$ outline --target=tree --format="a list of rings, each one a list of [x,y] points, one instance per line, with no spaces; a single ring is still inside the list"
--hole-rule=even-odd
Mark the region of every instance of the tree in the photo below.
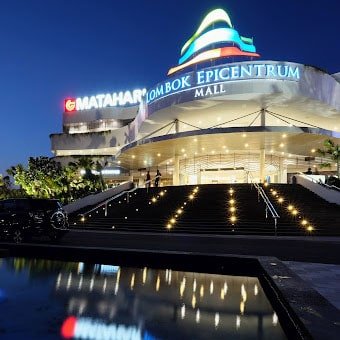
[[[63,176],[61,164],[48,157],[30,157],[28,163],[27,170],[22,164],[12,167],[8,170],[8,173],[13,176],[15,183],[20,186],[27,194],[27,195],[39,198],[59,198],[64,189],[62,180]]]
[[[331,139],[326,139],[324,142],[324,147],[323,149],[319,149],[317,150],[318,154],[322,156],[327,158],[336,163],[337,169],[337,175],[339,180],[340,178],[340,146],[339,144],[335,144]],[[325,162],[321,164],[321,167],[329,167],[331,166],[331,162]]]

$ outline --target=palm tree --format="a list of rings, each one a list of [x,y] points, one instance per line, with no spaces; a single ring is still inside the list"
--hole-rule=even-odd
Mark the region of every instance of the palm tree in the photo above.
[[[319,149],[317,150],[318,154],[322,156],[332,160],[334,162],[336,162],[337,170],[337,176],[339,180],[340,178],[340,146],[339,144],[335,144],[331,139],[328,139],[324,141],[324,149]],[[331,162],[326,162],[321,164],[321,167],[329,167],[331,166]]]

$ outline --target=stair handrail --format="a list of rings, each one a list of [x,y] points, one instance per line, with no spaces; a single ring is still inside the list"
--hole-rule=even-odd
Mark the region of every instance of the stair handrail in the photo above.
[[[251,182],[257,190],[258,194],[258,198],[261,197],[264,202],[266,206],[265,210],[266,216],[267,219],[268,215],[268,209],[271,214],[273,219],[274,219],[274,224],[275,236],[277,236],[277,219],[280,218],[280,217],[270,200],[269,198],[263,189],[254,179],[251,173],[249,172],[248,171],[248,175],[250,178]]]
[[[138,187],[135,187],[129,190],[126,190],[102,202],[93,208],[83,213],[79,214],[82,218],[94,211],[100,208],[104,205],[105,205],[105,216],[107,216],[107,205],[112,201],[126,194],[127,196],[127,202],[129,202],[129,197],[131,192],[132,193],[138,189]]]
[[[319,185],[323,187],[325,187],[331,190],[333,190],[340,191],[340,189],[339,187],[318,181],[312,177],[307,174],[303,173],[304,172],[299,172],[298,174],[306,178],[312,182]]]
[[[138,189],[137,185],[136,187],[133,188],[129,190],[126,190],[102,202],[93,208],[83,213],[79,214],[81,217],[82,218],[94,211],[100,208],[104,205],[105,207],[105,214],[103,215],[107,216],[107,209],[108,203],[112,202],[111,201],[116,199],[126,194],[127,196],[127,202],[129,202],[130,193],[132,193]],[[151,179],[145,182],[145,186],[148,192],[149,189],[151,185],[152,180]],[[158,175],[154,178],[162,178],[160,177],[162,176]]]

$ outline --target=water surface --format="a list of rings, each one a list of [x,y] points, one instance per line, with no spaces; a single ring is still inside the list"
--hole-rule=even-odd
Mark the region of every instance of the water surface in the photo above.
[[[114,265],[86,264],[35,259],[13,258],[5,258],[0,261],[0,339],[113,339],[142,339],[146,340],[163,339],[286,339],[277,316],[266,296],[257,278],[251,277],[218,275],[143,268],[120,267]]]

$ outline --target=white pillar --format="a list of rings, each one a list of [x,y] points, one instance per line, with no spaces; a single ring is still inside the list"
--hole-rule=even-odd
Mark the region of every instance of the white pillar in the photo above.
[[[260,149],[260,175],[259,173],[260,182],[264,183],[263,182],[265,181],[265,175],[266,177],[265,170],[265,149]]]
[[[199,169],[199,171],[197,173],[197,184],[201,184],[201,169]]]
[[[175,130],[176,134],[180,132],[179,122],[176,118],[175,123]]]
[[[284,165],[284,159],[283,157],[279,159],[279,174],[278,179],[279,183],[287,184],[287,169]]]
[[[179,157],[177,154],[174,158],[174,162],[173,175],[173,185],[175,186],[179,185]]]

